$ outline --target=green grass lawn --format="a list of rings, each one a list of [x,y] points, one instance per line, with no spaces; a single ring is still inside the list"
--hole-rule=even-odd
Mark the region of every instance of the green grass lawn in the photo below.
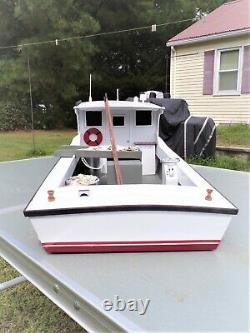
[[[54,304],[29,282],[24,282],[24,283],[0,292],[0,332],[3,333],[79,333],[87,332],[76,323]],[[19,275],[15,270],[2,259],[0,257],[0,283],[6,281]]]
[[[34,131],[35,143],[35,151],[33,148],[32,133],[26,131],[0,132],[0,161],[12,160],[26,158],[34,156],[51,155],[61,144],[69,144],[71,140],[76,133],[74,130],[57,130],[45,131],[39,130],[41,131]],[[238,124],[240,125],[220,126],[217,127],[217,145],[224,146],[237,146],[250,147],[250,125]]]
[[[213,158],[211,158],[203,159],[199,157],[193,157],[188,159],[188,163],[193,164],[207,166],[220,168],[233,170],[244,171],[250,171],[250,165],[248,161],[242,158],[223,155],[217,155]]]
[[[51,155],[60,145],[65,144],[69,144],[72,138],[76,135],[76,131],[72,130],[52,130],[50,131],[34,131],[35,152],[33,146],[32,133],[24,131],[4,132],[0,132],[0,161],[14,160],[19,159],[28,158],[34,156]]]
[[[232,146],[237,147],[237,146],[241,147],[241,146],[250,148],[250,125],[244,124],[234,124],[236,125],[223,126],[225,125],[218,126],[216,130],[217,131],[216,135],[217,143],[218,146]]]
[[[74,130],[53,130],[49,131],[34,131],[35,143],[35,150],[33,149],[32,134],[31,132],[20,131],[10,132],[0,132],[0,161],[12,160],[47,155],[52,155],[59,146],[63,144],[69,144],[76,133]],[[217,145],[228,146],[230,145],[235,146],[239,146],[250,147],[250,125],[231,125],[229,126],[219,126],[217,129]],[[237,170],[249,171],[250,167],[247,161],[238,157],[222,156],[217,155],[215,159],[210,160],[210,159],[205,160],[198,158],[194,158],[190,159],[189,163],[206,165]]]
[[[233,125],[222,125],[217,127],[216,132],[216,142],[217,146],[234,147],[243,147],[250,148],[250,126],[246,124],[235,124]],[[198,158],[194,157],[189,159],[189,163],[202,165],[221,168],[229,169],[233,170],[250,171],[250,165],[247,160],[242,158],[216,154],[215,158],[210,159],[206,159]]]

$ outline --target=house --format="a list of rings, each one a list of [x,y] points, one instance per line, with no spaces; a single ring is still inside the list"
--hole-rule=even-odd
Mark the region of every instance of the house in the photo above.
[[[195,116],[208,116],[213,118],[216,123],[250,123],[250,0],[236,0],[234,1],[225,3],[197,22],[192,25],[169,40],[167,44],[171,49],[170,92],[172,97],[180,97],[184,99],[188,102],[191,114]]]

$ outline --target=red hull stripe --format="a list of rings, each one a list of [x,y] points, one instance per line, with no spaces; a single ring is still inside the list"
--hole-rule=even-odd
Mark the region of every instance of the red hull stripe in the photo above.
[[[112,244],[131,245],[149,244],[163,244],[184,243],[218,243],[221,241],[219,240],[168,240],[170,241],[164,240],[159,240],[155,241],[102,241],[96,242],[98,241],[92,242],[82,242],[78,241],[68,242],[46,242],[41,244],[44,245],[81,245],[85,246],[90,245],[114,245]]]
[[[45,250],[52,253],[75,253],[80,252],[84,253],[107,252],[142,252],[165,251],[205,251],[212,250],[216,249],[220,241],[216,240],[211,241],[193,241],[192,243],[189,241],[177,241],[165,242],[167,241],[143,242],[92,242],[84,243],[79,242],[51,243],[41,243]]]

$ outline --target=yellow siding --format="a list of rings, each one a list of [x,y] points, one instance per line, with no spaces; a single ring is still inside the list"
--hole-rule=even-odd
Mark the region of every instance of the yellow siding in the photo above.
[[[203,75],[204,51],[219,48],[225,48],[236,47],[244,45],[250,45],[250,40],[249,36],[242,37],[236,38],[230,38],[200,43],[196,43],[182,46],[175,46],[171,53],[171,65],[170,80],[171,96],[185,99],[189,105],[189,109],[192,115],[197,116],[208,116],[213,118],[216,123],[250,123],[250,94],[244,94],[233,96],[223,96],[203,95]]]

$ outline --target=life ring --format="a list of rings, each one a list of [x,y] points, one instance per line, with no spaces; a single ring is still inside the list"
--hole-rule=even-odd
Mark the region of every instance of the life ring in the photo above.
[[[96,128],[89,128],[84,134],[83,138],[86,144],[90,146],[99,146],[103,139],[103,135],[102,135],[101,131]],[[95,140],[91,140],[90,137],[92,134],[96,135],[96,139]]]

